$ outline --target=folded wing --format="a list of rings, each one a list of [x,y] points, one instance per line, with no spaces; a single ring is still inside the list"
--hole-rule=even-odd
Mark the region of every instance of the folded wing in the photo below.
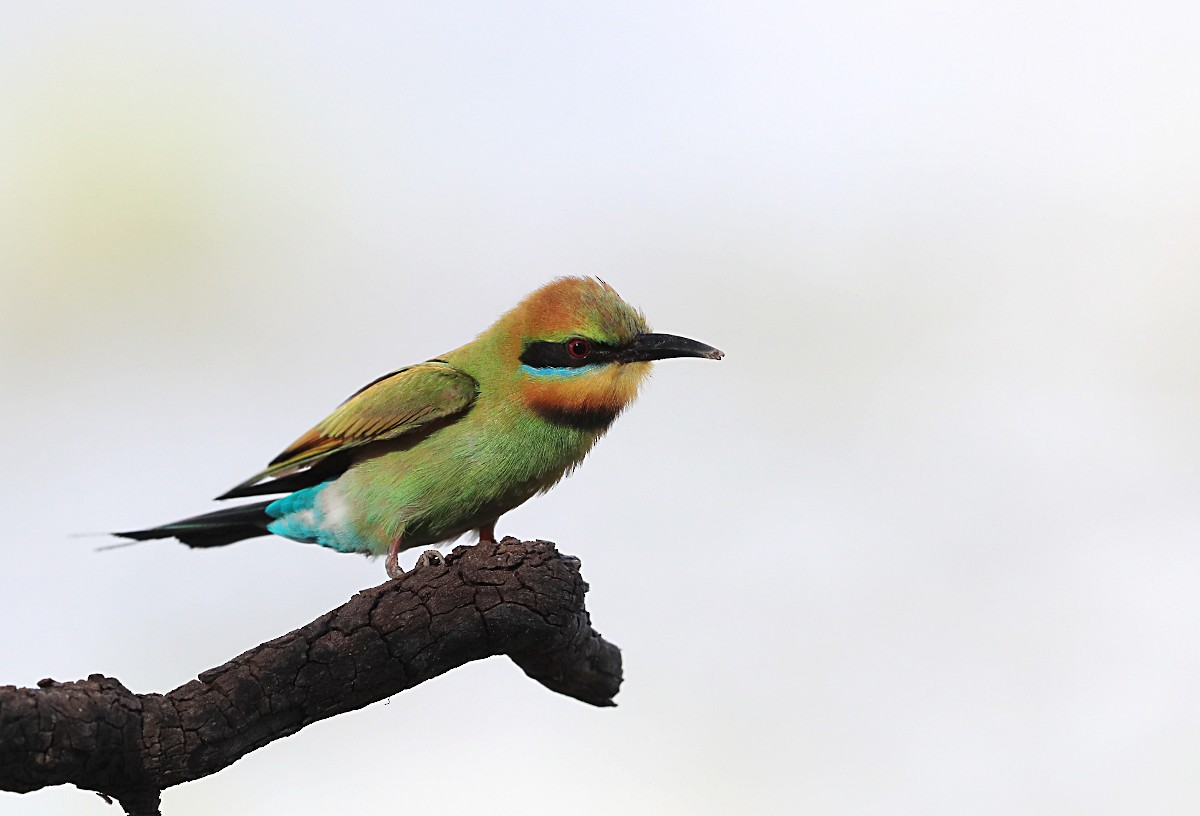
[[[378,379],[351,396],[328,417],[297,440],[273,460],[266,469],[222,495],[220,499],[291,491],[304,486],[304,475],[369,444],[401,439],[439,421],[452,421],[467,412],[478,394],[478,384],[472,377],[445,362],[431,361],[401,369]]]

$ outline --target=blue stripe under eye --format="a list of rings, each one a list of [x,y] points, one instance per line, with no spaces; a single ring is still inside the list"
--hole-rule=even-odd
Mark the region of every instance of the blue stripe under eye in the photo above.
[[[593,364],[571,367],[534,367],[527,364],[523,364],[519,367],[519,371],[537,377],[560,378],[569,377],[592,371],[600,366]]]

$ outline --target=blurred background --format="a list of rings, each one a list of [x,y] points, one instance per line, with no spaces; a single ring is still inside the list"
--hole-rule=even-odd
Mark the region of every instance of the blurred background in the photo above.
[[[409,813],[576,814],[933,814],[1194,813],[1200,806],[1200,449],[1200,5],[1173,2],[507,3],[290,4],[6,3],[0,39],[0,424],[3,430],[0,683],[110,673],[137,692],[167,691],[248,648],[304,623],[384,578],[382,564],[271,537],[206,553],[163,541],[97,554],[91,533],[149,525],[204,511],[366,381],[466,342],[530,290],[559,274],[600,274],[661,329],[724,348],[725,362],[669,361],[574,478],[500,520],[499,533],[550,539],[582,559],[595,626],[625,651],[626,681],[615,710],[597,710],[546,691],[502,657],[471,665],[378,705],[306,728],[210,778],[166,791],[164,813]],[[0,797],[0,811],[24,815],[113,813],[95,795],[64,788]]]

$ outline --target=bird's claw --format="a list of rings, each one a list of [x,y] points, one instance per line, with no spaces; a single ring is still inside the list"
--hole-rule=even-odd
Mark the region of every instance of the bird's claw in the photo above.
[[[442,566],[445,562],[443,557],[439,551],[431,549],[423,552],[414,565],[414,569],[427,566]]]
[[[388,552],[385,562],[385,568],[388,578],[393,580],[402,577],[406,572],[399,566],[397,558],[397,553],[393,551]]]
[[[430,549],[422,553],[413,566],[413,570],[428,566],[442,566],[446,563],[440,552],[436,550]],[[396,579],[408,574],[399,565],[395,554],[389,553],[385,562],[385,568],[389,579]]]

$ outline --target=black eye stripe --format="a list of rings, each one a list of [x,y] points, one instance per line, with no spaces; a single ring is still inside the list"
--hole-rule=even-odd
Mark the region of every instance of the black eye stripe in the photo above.
[[[519,358],[520,362],[533,368],[566,368],[611,362],[617,359],[619,351],[615,347],[587,339],[590,349],[586,356],[582,358],[573,357],[567,347],[570,341],[560,342],[536,341],[528,343]]]

